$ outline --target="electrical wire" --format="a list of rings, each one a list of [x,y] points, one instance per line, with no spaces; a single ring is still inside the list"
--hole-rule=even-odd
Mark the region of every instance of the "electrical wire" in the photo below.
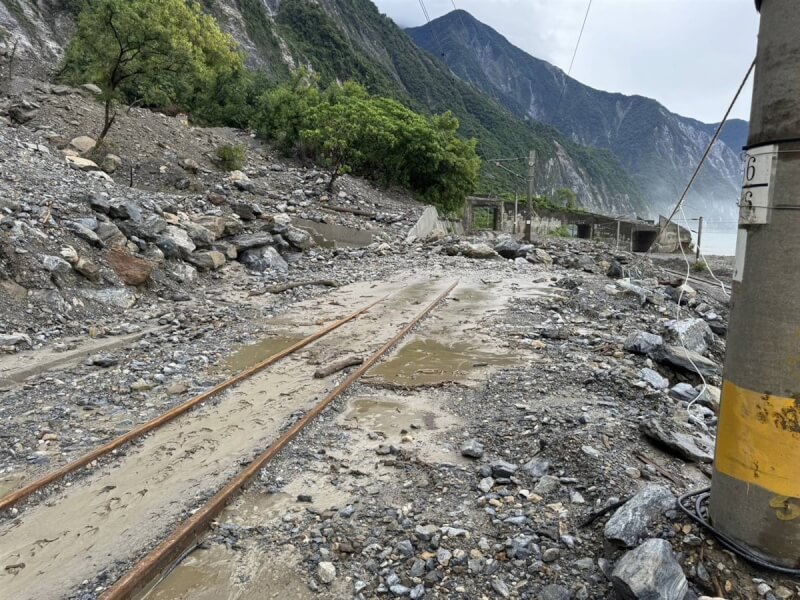
[[[781,566],[770,562],[763,557],[729,537],[712,526],[709,520],[706,506],[710,496],[710,487],[689,492],[679,497],[678,504],[682,511],[691,519],[712,533],[719,540],[722,545],[751,563],[760,567],[795,577],[800,577],[800,569]],[[694,503],[688,502],[688,508],[686,503],[694,497]]]
[[[585,28],[591,8],[593,0],[589,0],[588,4],[584,18],[577,41],[567,73],[567,77],[569,77],[573,67],[580,45]]]
[[[714,145],[721,133],[733,108],[756,65],[755,58],[750,65],[745,76],[735,94],[730,104],[702,156],[688,183],[671,214],[659,232],[655,239],[659,239],[683,205],[687,196],[700,172]]]

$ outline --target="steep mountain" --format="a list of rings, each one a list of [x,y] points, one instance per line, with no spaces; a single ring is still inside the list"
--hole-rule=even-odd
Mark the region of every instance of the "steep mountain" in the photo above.
[[[293,69],[305,65],[320,74],[323,83],[352,78],[365,84],[372,92],[396,98],[422,112],[452,111],[461,121],[463,134],[479,139],[479,152],[486,158],[527,156],[529,148],[537,150],[537,193],[553,196],[558,188],[567,187],[575,191],[581,204],[588,209],[609,213],[646,214],[648,210],[640,189],[609,150],[582,146],[544,123],[525,121],[451,73],[447,66],[420,48],[389,18],[381,14],[370,0],[202,0],[203,7],[217,18],[222,27],[237,38],[247,54],[249,64],[268,73],[275,81],[285,79]],[[73,16],[75,0],[0,0],[0,49],[10,47],[12,39],[19,40],[19,59],[55,71]],[[508,192],[522,189],[525,183],[486,162],[482,179],[483,191]]]
[[[611,150],[644,191],[649,203],[662,212],[668,210],[680,195],[716,127],[671,112],[654,100],[640,96],[630,96],[593,89],[568,76],[560,69],[517,48],[496,31],[463,11],[454,11],[424,26],[406,30],[412,39],[420,46],[447,63],[454,74],[496,100],[517,115],[552,125],[578,143]],[[735,215],[740,179],[741,162],[738,155],[747,131],[747,122],[737,120],[726,125],[721,142],[716,145],[697,182],[687,204],[692,213],[728,217]]]

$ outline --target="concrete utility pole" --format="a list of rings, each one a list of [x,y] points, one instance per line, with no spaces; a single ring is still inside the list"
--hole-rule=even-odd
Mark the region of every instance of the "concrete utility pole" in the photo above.
[[[712,523],[719,531],[778,565],[797,568],[800,564],[800,356],[800,140],[800,16],[796,0],[755,0],[761,16],[753,96],[741,207],[722,398],[709,510]]]
[[[527,193],[528,213],[526,221],[525,238],[528,242],[532,241],[532,229],[533,207],[534,184],[535,172],[536,154],[535,150],[530,150],[528,160],[528,175],[527,179],[528,187]]]
[[[699,262],[701,253],[701,245],[703,225],[703,217],[701,216],[698,220],[698,235],[697,239],[696,258],[696,262]]]

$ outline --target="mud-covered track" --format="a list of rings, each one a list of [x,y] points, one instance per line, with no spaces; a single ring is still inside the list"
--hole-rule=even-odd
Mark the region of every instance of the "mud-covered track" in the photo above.
[[[233,497],[253,478],[263,466],[289,443],[332,402],[358,380],[449,295],[459,283],[455,282],[439,295],[366,360],[361,366],[350,374],[297,422],[205,504],[175,530],[171,535],[148,554],[131,570],[101,596],[101,600],[127,600],[146,587],[186,551]]]
[[[9,508],[52,483],[106,455],[126,444],[166,424],[200,404],[212,398],[227,389],[249,378],[282,359],[294,353],[358,317],[386,299],[382,298],[357,310],[343,318],[333,322],[294,344],[183,403],[80,457],[58,469],[51,472],[0,499],[0,512]]]

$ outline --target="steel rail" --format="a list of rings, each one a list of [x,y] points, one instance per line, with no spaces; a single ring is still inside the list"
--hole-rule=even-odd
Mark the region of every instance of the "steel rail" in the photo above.
[[[289,443],[332,402],[336,399],[365,373],[415,327],[417,323],[430,313],[449,295],[460,282],[456,281],[436,298],[358,368],[349,375],[323,399],[226,485],[140,561],[110,588],[100,596],[100,600],[130,600],[136,593],[141,591],[183,554],[203,533],[211,521],[217,516],[236,493],[241,489],[276,455]]]
[[[246,379],[358,317],[386,299],[384,297],[326,326],[294,344],[200,394],[82,456],[60,468],[49,473],[0,499],[0,513],[48,485],[85,466],[97,459],[157,428],[173,420],[199,404],[211,398],[230,387]]]

